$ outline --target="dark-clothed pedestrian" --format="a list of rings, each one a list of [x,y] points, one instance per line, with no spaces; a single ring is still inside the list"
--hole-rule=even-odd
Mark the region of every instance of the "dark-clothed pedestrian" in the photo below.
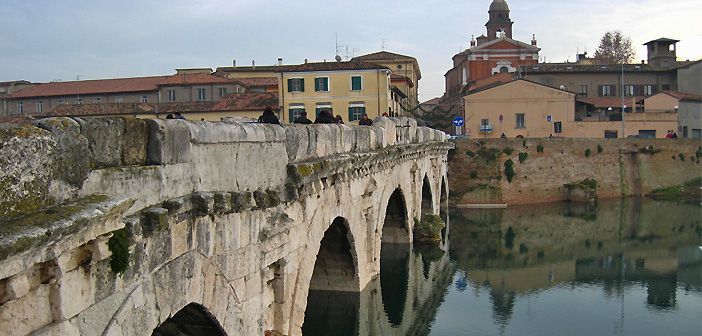
[[[322,109],[319,113],[314,123],[317,124],[331,124],[335,123],[335,120],[331,112],[325,109]]]
[[[307,118],[307,113],[303,111],[299,113],[299,115],[294,121],[295,124],[312,124],[312,122],[311,120]]]
[[[170,113],[168,113],[165,118],[166,119],[174,119],[174,116]]]
[[[262,115],[258,118],[258,122],[260,123],[279,124],[280,124],[280,122],[278,118],[270,107],[266,107],[264,110]]]
[[[179,112],[176,112],[174,117],[176,118],[174,119],[179,119],[183,120],[187,119]]]
[[[335,120],[336,123],[339,124],[344,124],[343,119],[341,115],[336,115]]]
[[[366,115],[368,114],[363,114],[362,118],[359,121],[359,125],[362,126],[372,126],[373,121]]]

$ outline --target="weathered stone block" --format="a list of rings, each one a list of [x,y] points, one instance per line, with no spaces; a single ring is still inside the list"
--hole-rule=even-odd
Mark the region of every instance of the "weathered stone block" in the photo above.
[[[57,150],[60,155],[57,162],[57,167],[58,177],[75,187],[81,187],[91,169],[91,160],[88,141],[80,132],[80,125],[76,121],[69,118],[48,118],[37,121],[37,127],[50,131],[52,133],[57,145]]]
[[[58,321],[69,319],[82,311],[94,303],[93,280],[89,271],[82,267],[60,274],[58,281],[51,286],[51,299],[53,319]]]
[[[214,208],[214,194],[210,193],[201,192],[197,192],[192,195],[191,199],[192,205],[192,211],[194,215],[199,216],[204,216],[212,212]]]
[[[90,249],[92,253],[91,262],[93,264],[101,260],[109,258],[112,254],[109,248],[108,243],[110,235],[98,237],[90,243]]]
[[[156,231],[165,230],[168,226],[168,210],[163,208],[155,207],[143,210],[142,216],[142,231],[145,235],[149,235]]]
[[[98,117],[96,118],[88,118],[84,119],[76,118],[81,127],[81,133],[88,141],[88,145],[91,156],[93,160],[93,167],[98,168],[113,167],[121,165],[122,143],[125,125],[124,120],[120,118],[108,117]]]
[[[232,208],[232,197],[230,193],[220,192],[216,192],[214,195],[214,212],[218,214],[229,213]]]
[[[395,145],[395,143],[400,139],[400,134],[398,134],[400,126],[396,126],[394,120],[397,118],[393,118],[393,119],[381,116],[376,118],[373,122],[373,126],[382,129],[382,138],[386,140],[386,145],[389,146]]]
[[[242,192],[235,192],[231,193],[232,197],[232,211],[236,212],[240,212],[249,209],[255,205],[253,198],[253,193],[246,191]]]
[[[28,279],[26,274],[22,273],[13,276],[8,279],[6,283],[6,292],[10,300],[14,300],[21,297],[25,295],[29,292],[30,287]]]
[[[146,160],[149,128],[145,120],[134,118],[124,118],[124,131],[122,139],[122,150],[121,157],[123,165],[142,165],[146,164]]]
[[[52,322],[51,309],[49,295],[50,294],[49,285],[40,285],[18,300],[10,301],[0,305],[0,329],[4,332],[8,332],[13,335],[26,335]]]
[[[51,134],[47,131],[29,126],[0,125],[0,178],[0,218],[12,218],[41,208],[52,204],[53,200],[50,195],[49,190],[53,179],[58,170],[55,153],[57,145]]]
[[[33,333],[32,332],[32,336],[79,336],[80,334],[79,329],[68,321],[63,321],[63,322],[51,324]]]
[[[184,163],[190,161],[191,157],[191,134],[187,121],[175,120],[148,119],[147,121],[149,128],[148,143],[147,160],[149,164],[163,165],[177,163]]]

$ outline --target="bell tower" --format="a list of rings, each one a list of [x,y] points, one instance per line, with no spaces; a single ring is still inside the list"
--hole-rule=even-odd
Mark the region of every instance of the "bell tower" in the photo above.
[[[510,19],[509,15],[510,11],[508,5],[505,0],[493,0],[489,8],[489,20],[486,24],[488,41],[492,41],[500,37],[499,32],[503,32],[507,37],[512,38],[512,27],[513,23]]]

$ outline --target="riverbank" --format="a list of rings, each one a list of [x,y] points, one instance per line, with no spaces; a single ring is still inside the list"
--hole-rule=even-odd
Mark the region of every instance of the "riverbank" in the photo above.
[[[669,198],[677,191],[684,192],[685,197],[700,197],[699,189],[694,186],[702,182],[702,148],[698,139],[474,139],[456,141],[456,149],[449,153],[449,176],[451,203],[455,205],[476,204],[524,204],[545,203],[584,199],[590,191],[599,199],[658,194],[665,193]],[[572,186],[592,186],[593,180],[595,186],[593,190],[579,189]]]

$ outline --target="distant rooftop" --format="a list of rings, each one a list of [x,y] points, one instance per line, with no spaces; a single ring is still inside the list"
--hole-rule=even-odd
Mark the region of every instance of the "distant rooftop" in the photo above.
[[[274,72],[278,73],[283,72],[301,72],[324,71],[341,71],[364,70],[389,70],[389,68],[382,66],[370,63],[355,61],[351,61],[339,62],[333,61],[331,62],[321,62],[307,63],[296,65],[284,65],[262,66],[248,66],[226,67],[221,67],[217,68],[217,72]]]

